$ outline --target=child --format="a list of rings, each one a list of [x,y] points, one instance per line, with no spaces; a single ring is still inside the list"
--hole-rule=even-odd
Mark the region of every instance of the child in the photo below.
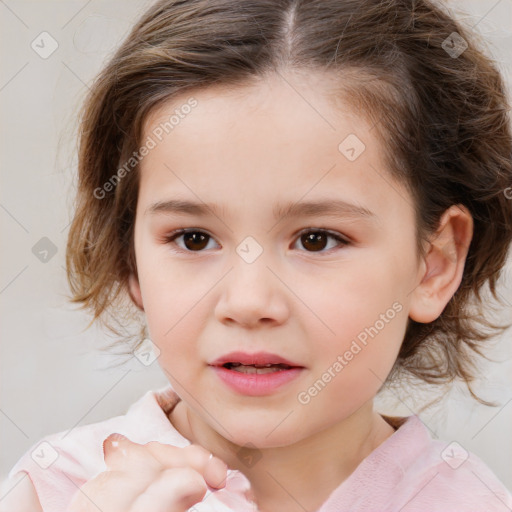
[[[11,482],[21,479],[2,505],[13,511],[76,512],[177,511],[503,511],[512,509],[512,495],[480,459],[457,444],[433,440],[418,416],[392,417],[374,412],[373,399],[386,382],[406,382],[407,373],[429,383],[447,383],[457,378],[471,385],[476,355],[485,350],[485,340],[498,331],[478,312],[469,313],[470,300],[479,301],[484,284],[494,288],[512,239],[512,204],[506,192],[512,184],[512,139],[503,82],[493,64],[478,50],[469,34],[431,0],[160,0],[143,16],[93,85],[81,118],[77,209],[69,235],[67,265],[74,301],[92,309],[95,319],[120,318],[125,296],[143,315],[170,387],[145,393],[124,415],[47,437],[23,456],[10,473]]]

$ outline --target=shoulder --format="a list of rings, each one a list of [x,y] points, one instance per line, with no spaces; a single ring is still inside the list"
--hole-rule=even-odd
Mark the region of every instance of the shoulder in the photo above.
[[[10,487],[9,494],[15,493],[19,495],[25,491],[30,495],[34,489],[44,511],[57,511],[56,504],[63,510],[77,489],[94,476],[106,469],[104,465],[102,449],[102,440],[114,431],[123,430],[124,424],[122,417],[116,417],[105,421],[74,428],[67,432],[61,432],[45,436],[31,446],[21,457],[10,471],[6,485]],[[19,479],[25,473],[25,478]]]
[[[447,442],[431,439],[424,425],[416,418],[414,429],[423,439],[412,459],[405,459],[401,480],[395,496],[400,502],[401,512],[425,511],[468,512],[473,511],[502,512],[512,509],[512,494],[483,461],[476,455],[470,452],[457,442]]]
[[[3,481],[0,488],[0,512],[43,512],[43,510],[34,486],[28,474],[24,472],[20,472]]]
[[[72,428],[68,430],[43,437],[26,451],[11,470],[8,477],[10,483],[14,482],[16,475],[27,473],[44,511],[63,510],[75,492],[86,482],[106,469],[103,456],[103,440],[112,433],[119,432],[135,442],[143,444],[150,441],[166,442],[170,444],[185,445],[189,443],[174,430],[161,406],[167,403],[161,401],[161,396],[167,397],[171,395],[162,395],[162,390],[147,392],[130,406],[126,414],[118,416],[102,421]],[[28,480],[24,485],[30,493]]]

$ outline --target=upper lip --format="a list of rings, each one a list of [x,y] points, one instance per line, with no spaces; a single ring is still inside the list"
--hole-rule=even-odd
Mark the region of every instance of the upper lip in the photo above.
[[[223,355],[209,364],[212,366],[222,366],[227,363],[239,363],[245,365],[257,365],[278,364],[282,364],[293,367],[301,367],[303,366],[286,359],[278,355],[266,352],[246,353],[247,352],[236,351]]]

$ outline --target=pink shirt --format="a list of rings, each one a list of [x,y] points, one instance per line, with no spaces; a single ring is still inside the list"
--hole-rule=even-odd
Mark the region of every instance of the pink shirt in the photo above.
[[[399,427],[395,432],[362,461],[353,473],[333,491],[317,512],[367,511],[372,512],[442,512],[504,512],[512,510],[512,495],[484,463],[475,455],[467,452],[456,443],[448,443],[431,439],[429,432],[417,416],[413,415],[402,419],[385,417],[387,421]],[[9,479],[21,471],[27,472],[37,492],[44,512],[64,512],[78,488],[98,473],[106,470],[103,458],[102,443],[109,434],[117,432],[140,444],[152,441],[183,447],[191,444],[170,423],[167,416],[179,399],[170,386],[154,391],[149,391],[131,406],[125,415],[44,437],[24,454],[9,473]],[[248,512],[257,510],[246,494],[250,486],[246,477],[239,470],[228,470],[226,486],[219,490],[209,489],[201,503],[190,509],[196,512]]]

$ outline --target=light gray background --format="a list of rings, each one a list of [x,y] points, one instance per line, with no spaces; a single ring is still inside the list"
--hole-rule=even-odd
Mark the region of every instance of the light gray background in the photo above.
[[[76,160],[75,140],[76,112],[93,78],[136,19],[151,2],[146,0],[114,1],[29,1],[0,0],[0,49],[2,56],[0,71],[1,144],[0,149],[1,167],[0,220],[2,232],[2,255],[0,271],[1,342],[0,435],[0,479],[4,478],[17,459],[43,436],[124,413],[129,405],[145,392],[168,383],[156,362],[147,368],[136,359],[119,368],[107,368],[117,359],[96,350],[109,339],[97,328],[85,329],[89,318],[66,303],[67,286],[64,270],[65,243],[72,209]],[[487,408],[473,401],[463,389],[453,388],[438,407],[421,414],[421,418],[438,438],[448,441],[457,440],[462,446],[480,456],[507,486],[512,488],[512,335],[510,329],[488,354],[502,362],[483,366],[484,377],[475,387],[484,397],[501,402],[498,408]],[[497,60],[510,86],[512,82],[512,0],[460,0],[449,3],[467,14],[461,17],[485,37],[488,52]],[[380,402],[381,412],[410,415],[418,410],[422,397],[412,388],[398,395],[389,392]],[[31,47],[31,42],[43,31],[48,31],[60,46],[49,58],[43,60]],[[43,237],[48,237],[57,248],[57,254],[44,264],[33,254],[32,247]],[[512,266],[509,262],[502,291],[511,304]],[[511,307],[501,313],[502,318],[511,317]]]

